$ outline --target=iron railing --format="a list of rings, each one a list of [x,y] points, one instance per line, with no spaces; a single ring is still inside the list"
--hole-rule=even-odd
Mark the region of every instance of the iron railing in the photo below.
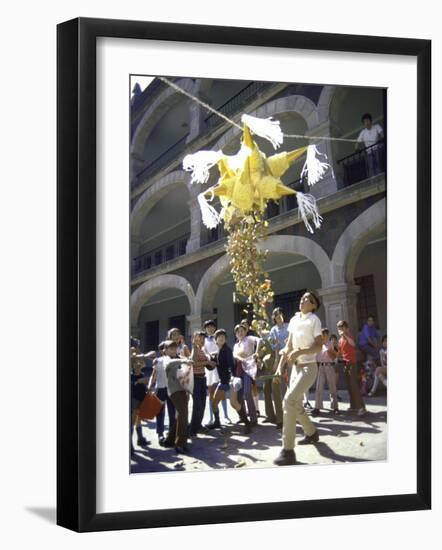
[[[270,87],[271,84],[263,82],[252,82],[245,87],[221,106],[216,109],[226,116],[230,117],[244,107],[244,105],[254,99],[258,93]],[[223,123],[223,119],[214,113],[210,113],[205,119],[206,130],[211,130],[222,123]]]
[[[132,264],[132,275],[137,275],[153,268],[157,266],[181,256],[185,254],[187,242],[190,235],[188,234],[143,254],[133,259]]]
[[[136,176],[132,183],[132,189],[136,188],[147,178],[151,176],[175,158],[185,149],[186,143],[189,133],[186,133],[183,137],[173,144],[159,156],[152,161],[146,164]]]
[[[342,164],[343,170],[343,187],[346,187],[371,177],[385,172],[386,165],[385,146],[384,141],[380,141],[370,146],[338,160],[337,163]]]

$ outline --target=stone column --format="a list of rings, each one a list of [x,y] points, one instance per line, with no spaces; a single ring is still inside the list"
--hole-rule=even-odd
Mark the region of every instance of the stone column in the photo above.
[[[131,152],[130,159],[131,159],[130,166],[130,176],[131,182],[135,179],[138,173],[143,169],[146,164],[146,160],[135,152]]]
[[[360,288],[359,286],[345,283],[331,287],[320,289],[317,292],[321,300],[325,313],[326,324],[331,333],[337,333],[336,323],[340,320],[346,320],[349,325],[350,331],[356,338],[359,328],[357,318],[357,298]]]
[[[198,314],[193,314],[195,315],[187,315],[186,318],[188,331],[188,335],[191,336],[196,330],[200,330],[202,327],[203,321],[202,316]]]
[[[201,214],[197,198],[198,197],[194,196],[189,199],[188,203],[190,214],[190,235],[186,247],[186,254],[194,251],[199,249],[201,244]],[[198,191],[202,191],[199,188]]]
[[[141,331],[139,327],[137,326],[131,326],[130,331],[130,336],[141,339]]]
[[[205,118],[210,113],[198,103],[195,101],[189,101],[188,105],[189,113],[189,134],[185,143],[189,143],[202,134],[205,128]],[[211,101],[199,88],[199,82],[198,80],[193,90],[194,95],[196,96],[206,103],[211,105]]]

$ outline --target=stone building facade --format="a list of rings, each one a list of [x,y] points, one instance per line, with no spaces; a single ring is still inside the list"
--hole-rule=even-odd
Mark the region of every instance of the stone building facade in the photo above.
[[[231,155],[239,147],[240,131],[156,78],[143,92],[138,91],[132,100],[131,157],[131,333],[140,338],[144,349],[149,348],[165,337],[168,327],[179,326],[187,336],[209,318],[215,318],[219,327],[225,328],[233,339],[233,326],[245,313],[246,304],[233,302],[234,287],[224,247],[225,239],[222,229],[209,231],[202,225],[197,198],[202,186],[190,183],[190,175],[182,170],[182,160],[185,155],[201,149],[221,149]],[[322,322],[335,332],[338,319],[347,319],[356,334],[368,312],[375,315],[381,332],[386,332],[386,184],[384,147],[378,149],[379,162],[375,171],[367,165],[367,152],[355,152],[354,143],[321,140],[317,147],[328,156],[331,167],[325,178],[308,191],[316,196],[320,212],[324,219],[322,228],[310,235],[299,218],[295,202],[289,198],[268,208],[268,235],[261,245],[269,251],[266,267],[272,280],[275,293],[275,305],[281,305],[289,317],[296,310],[299,293],[308,288],[318,292],[323,304],[319,312]],[[279,83],[174,78],[178,85],[238,122],[243,112],[260,117],[272,116],[281,121],[283,133],[356,138],[362,128],[361,115],[369,111],[375,122],[385,126],[385,91],[378,89]],[[302,160],[284,174],[283,181],[294,188],[306,191],[306,183],[300,180]],[[284,150],[304,146],[305,140],[289,138],[284,141]],[[257,138],[260,147],[267,153],[273,152],[268,143]],[[217,181],[215,168],[207,186]]]

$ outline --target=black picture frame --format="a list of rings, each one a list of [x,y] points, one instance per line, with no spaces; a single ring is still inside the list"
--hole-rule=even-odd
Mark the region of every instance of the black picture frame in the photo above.
[[[83,18],[60,23],[57,29],[57,107],[58,253],[57,276],[58,354],[57,393],[57,524],[78,532],[201,524],[402,511],[422,510],[431,508],[431,388],[430,384],[431,286],[431,41],[403,38],[345,35],[277,30]],[[417,195],[417,365],[424,367],[417,370],[417,494],[402,494],[369,497],[236,505],[181,509],[151,510],[97,514],[96,509],[96,300],[96,69],[96,37],[109,37],[255,46],[414,56],[417,60],[417,184],[420,191]]]

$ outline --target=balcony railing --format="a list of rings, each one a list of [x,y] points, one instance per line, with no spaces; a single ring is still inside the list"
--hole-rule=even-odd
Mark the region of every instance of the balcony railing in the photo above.
[[[297,202],[296,195],[288,195],[281,198],[277,203],[272,201],[268,203],[266,214],[266,218],[270,219],[281,214],[288,212],[297,208],[298,206]],[[305,178],[300,178],[286,185],[289,187],[296,191],[305,192],[306,188]]]
[[[243,106],[255,98],[258,93],[270,87],[271,84],[263,82],[252,82],[240,91],[217,109],[218,111],[227,116],[231,116],[243,108]],[[206,129],[211,130],[222,123],[223,119],[214,113],[210,113],[205,119]]]
[[[185,254],[187,242],[190,235],[188,234],[181,237],[160,247],[134,258],[132,264],[132,274],[136,275],[149,270],[155,267]]]
[[[360,150],[337,161],[338,164],[342,164],[343,170],[343,186],[346,187],[368,178],[385,172],[386,163],[385,152],[385,143],[381,141],[367,148]]]
[[[202,246],[219,241],[226,237],[226,233],[221,222],[217,227],[211,229],[203,228],[205,229],[201,237],[201,244]]]
[[[190,134],[188,133],[162,153],[159,157],[148,163],[143,168],[136,176],[132,183],[132,189],[137,188],[144,180],[152,175],[175,158],[185,149],[187,137]]]

